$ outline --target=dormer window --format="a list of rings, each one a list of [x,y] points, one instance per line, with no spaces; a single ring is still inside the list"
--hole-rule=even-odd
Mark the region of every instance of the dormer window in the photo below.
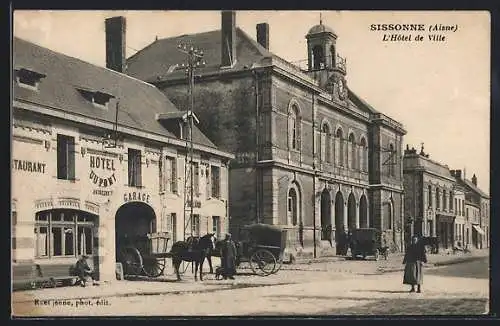
[[[100,91],[96,91],[79,87],[78,90],[83,97],[97,107],[101,108],[106,109],[108,108],[108,104],[111,98],[114,98],[114,96],[110,94]]]
[[[29,69],[24,68],[20,68],[15,70],[16,81],[20,87],[29,88],[27,89],[37,90],[41,79],[46,77],[46,75]]]
[[[198,125],[199,121],[196,115],[190,111],[186,113],[185,111],[176,111],[178,112],[173,112],[156,114],[156,120],[160,122],[168,131],[174,134],[177,138],[182,139],[187,139],[189,136],[189,117],[193,117],[193,123]]]

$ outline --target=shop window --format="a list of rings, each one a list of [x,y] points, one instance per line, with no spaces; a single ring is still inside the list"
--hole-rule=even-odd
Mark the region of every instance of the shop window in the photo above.
[[[142,170],[141,159],[141,151],[129,148],[128,151],[128,186],[141,187],[142,185],[142,179],[141,174]]]
[[[94,225],[94,218],[89,214],[82,212],[70,210],[54,210],[37,213],[35,224],[35,258],[66,257],[75,257],[82,254],[93,255],[93,238],[92,233]]]
[[[75,180],[75,144],[74,137],[58,134],[57,137],[57,178],[67,180]]]
[[[220,168],[216,166],[211,166],[211,187],[212,197],[219,198],[220,198]]]

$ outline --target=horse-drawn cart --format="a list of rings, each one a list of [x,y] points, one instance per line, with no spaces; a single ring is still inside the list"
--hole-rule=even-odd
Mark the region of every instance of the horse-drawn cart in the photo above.
[[[278,272],[282,265],[287,236],[286,230],[275,226],[264,224],[252,224],[240,228],[239,240],[236,244],[238,252],[237,265],[243,262],[248,262],[253,272],[258,275],[265,276]]]
[[[123,267],[124,275],[158,277],[163,274],[166,263],[166,258],[170,256],[167,250],[167,246],[169,238],[168,233],[162,232],[158,233],[151,233],[143,236],[125,237],[118,239],[117,261],[121,263]]]

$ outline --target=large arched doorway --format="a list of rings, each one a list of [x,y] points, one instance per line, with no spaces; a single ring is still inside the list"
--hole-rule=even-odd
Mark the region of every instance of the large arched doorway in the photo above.
[[[348,229],[351,230],[356,228],[356,201],[354,196],[353,193],[351,193],[348,198]]]
[[[121,206],[117,211],[115,217],[115,230],[116,252],[116,257],[117,261],[122,262],[125,274],[136,274],[137,270],[130,270],[141,266],[133,266],[129,261],[136,261],[137,257],[135,250],[126,250],[123,248],[134,247],[141,251],[147,249],[140,246],[146,245],[147,234],[156,232],[156,216],[154,210],[147,204],[140,202],[130,202]]]
[[[368,220],[367,201],[366,196],[363,194],[360,199],[359,209],[360,227],[363,228],[367,228],[369,227]]]
[[[328,240],[329,238],[328,230],[328,226],[331,225],[331,201],[330,194],[327,188],[322,191],[321,198],[321,229],[322,231],[321,236],[321,240]]]
[[[344,201],[342,193],[338,191],[335,198],[335,230],[336,230],[335,234],[335,238],[339,241],[341,233],[344,231]]]

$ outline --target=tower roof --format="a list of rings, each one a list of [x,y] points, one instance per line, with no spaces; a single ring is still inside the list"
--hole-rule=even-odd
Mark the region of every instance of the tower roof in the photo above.
[[[324,33],[330,33],[336,35],[336,34],[333,29],[321,23],[320,24],[313,26],[309,31],[307,35],[317,34]]]

